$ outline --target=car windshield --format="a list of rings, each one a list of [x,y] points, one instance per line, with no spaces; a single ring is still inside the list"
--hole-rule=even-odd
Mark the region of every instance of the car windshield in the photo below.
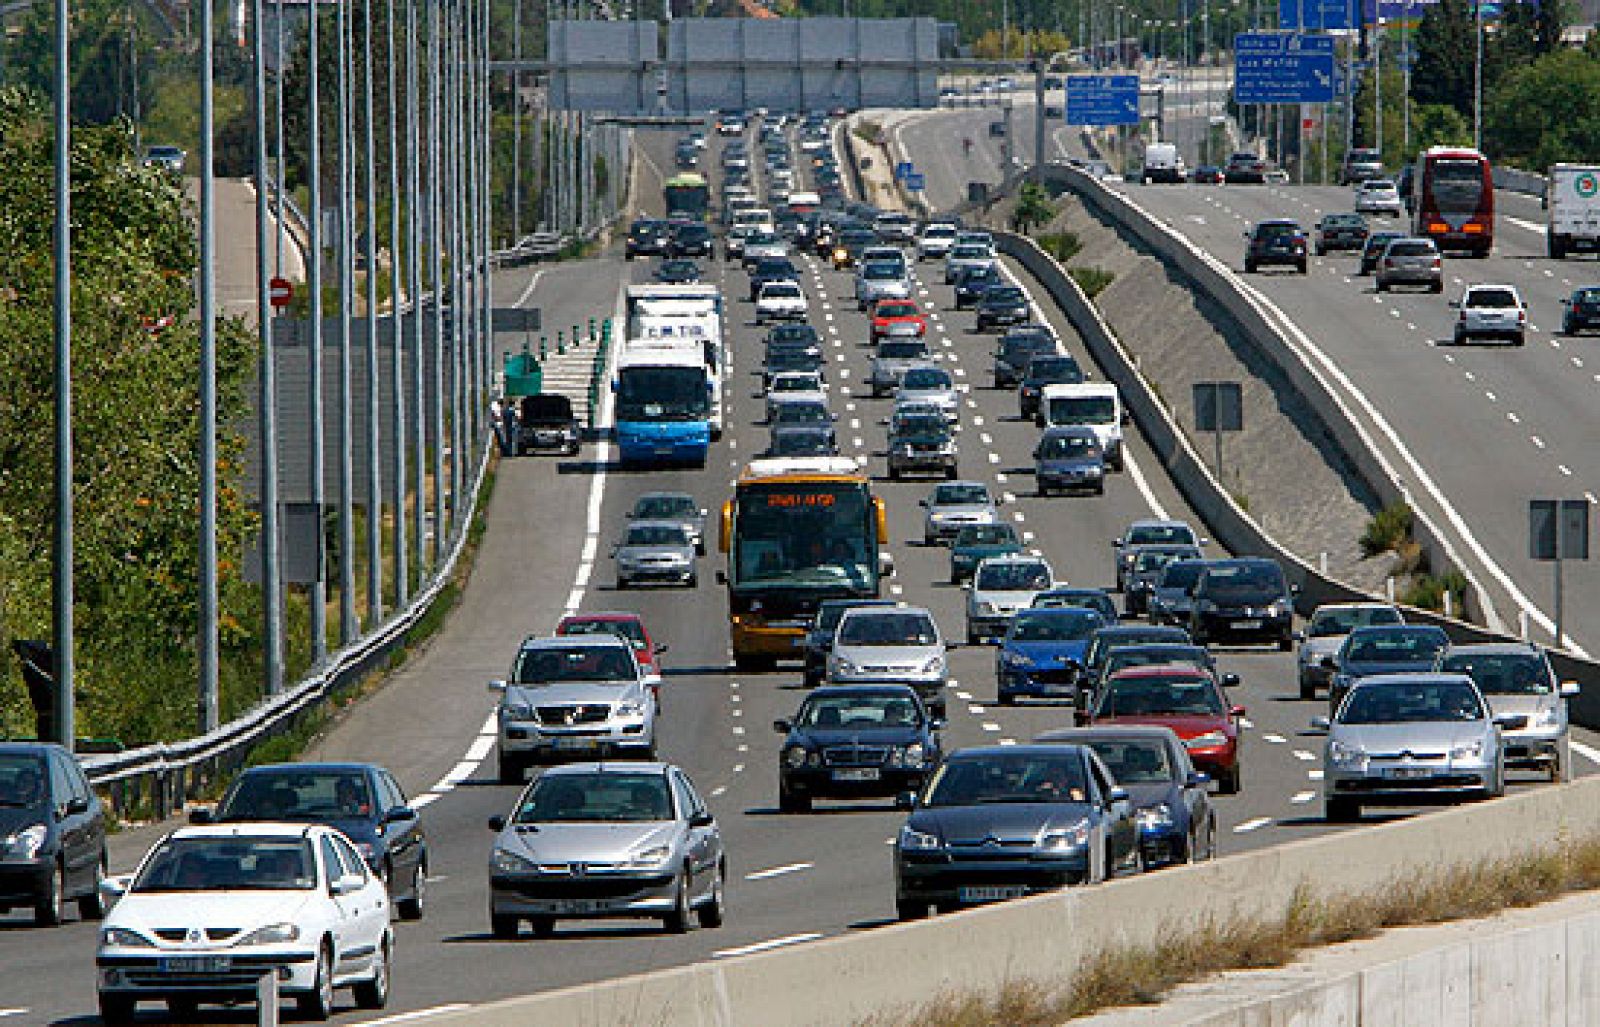
[[[1191,545],[1195,542],[1192,531],[1186,525],[1158,525],[1135,525],[1129,531],[1124,541],[1128,545],[1144,545],[1170,543],[1177,543]]]
[[[942,370],[935,368],[914,368],[906,372],[902,380],[902,388],[913,391],[948,390],[952,388],[952,382],[950,376]]]
[[[225,796],[215,813],[216,820],[284,820],[320,822],[371,817],[375,809],[366,775],[360,771],[286,769],[248,772],[241,777]]]
[[[647,643],[643,626],[639,621],[628,619],[572,619],[564,621],[559,628],[559,634],[570,636],[610,636],[622,638],[630,642],[636,650],[643,650]]]
[[[673,820],[671,796],[665,776],[659,772],[622,772],[547,774],[536,780],[519,801],[513,823],[523,825],[581,822],[644,822]]]
[[[1401,233],[1387,232],[1377,232],[1369,236],[1364,252],[1369,253],[1381,252],[1391,241],[1402,237]]]
[[[917,316],[918,310],[914,304],[903,302],[885,302],[878,305],[875,309],[876,316],[884,318],[900,318]]]
[[[1402,624],[1402,619],[1398,610],[1385,606],[1353,607],[1317,610],[1314,614],[1307,633],[1312,637],[1324,637],[1346,635],[1359,627]]]
[[[1444,721],[1480,721],[1484,715],[1483,707],[1474,689],[1469,685],[1458,682],[1436,683],[1390,683],[1359,685],[1349,695],[1338,711],[1338,723],[1352,725]]]
[[[1114,633],[1101,633],[1092,638],[1086,654],[1086,665],[1098,666],[1106,660],[1108,653],[1118,648],[1152,642],[1162,642],[1181,641],[1182,629],[1166,629],[1154,626],[1147,627],[1117,628]]]
[[[769,451],[772,456],[804,456],[831,455],[832,447],[828,432],[824,429],[793,428],[774,433]]]
[[[1009,522],[992,524],[964,526],[959,530],[955,540],[955,547],[1014,545],[1019,542],[1014,528]]]
[[[1169,564],[1180,557],[1180,552],[1170,550],[1154,549],[1140,552],[1135,561],[1134,570],[1136,574],[1151,575],[1163,569]]]
[[[1439,661],[1438,670],[1468,674],[1472,678],[1485,695],[1543,695],[1552,693],[1552,687],[1542,659],[1531,653],[1499,654],[1466,653],[1447,654]]]
[[[810,325],[784,325],[773,328],[768,334],[767,339],[768,345],[778,342],[817,342],[818,336],[815,328]]]
[[[1364,227],[1365,221],[1360,215],[1352,214],[1335,214],[1326,216],[1323,220],[1323,226],[1331,228]]]
[[[881,359],[903,360],[924,358],[928,356],[928,350],[925,343],[918,341],[900,341],[896,342],[886,341],[879,344],[877,355]]]
[[[1111,650],[1107,653],[1103,673],[1108,677],[1124,669],[1143,666],[1177,664],[1190,664],[1196,666],[1205,666],[1210,664],[1202,647],[1187,647],[1165,646],[1157,647],[1123,646]]]
[[[990,752],[964,758],[951,758],[941,766],[930,785],[924,805],[930,807],[953,807],[998,803],[1083,802],[1088,798],[1082,758],[1075,751],[1056,754],[1015,754]]]
[[[986,487],[980,484],[956,484],[936,486],[930,501],[931,506],[977,505],[987,505],[990,501]]]
[[[43,761],[35,755],[21,753],[0,754],[0,807],[31,809],[43,805],[45,797],[46,772]]]
[[[1514,292],[1508,289],[1495,288],[1491,289],[1474,289],[1468,295],[1465,306],[1480,308],[1514,308],[1518,306],[1517,298]]]
[[[1447,644],[1447,639],[1443,632],[1435,629],[1421,631],[1402,628],[1393,630],[1360,631],[1350,635],[1344,646],[1343,660],[1353,663],[1431,663]]]
[[[1208,679],[1187,675],[1174,674],[1169,676],[1144,676],[1109,680],[1100,708],[1100,715],[1105,717],[1207,715],[1220,715],[1225,711],[1215,688]]]
[[[705,369],[701,367],[628,367],[619,372],[617,384],[616,416],[618,420],[653,421],[693,420],[705,417],[710,410],[710,396]]]
[[[1600,304],[1600,289],[1582,289],[1576,291],[1572,298],[1573,303],[1586,304]]]
[[[1154,738],[1090,738],[1085,741],[1104,762],[1115,780],[1121,785],[1171,782],[1176,778],[1175,765],[1168,747],[1162,740]]]
[[[983,299],[984,303],[990,305],[1013,304],[1020,304],[1025,302],[1024,296],[1019,288],[1005,286],[988,289],[985,293]]]
[[[630,527],[626,534],[624,544],[628,546],[688,546],[690,542],[687,532],[682,526],[674,524],[637,524]]]
[[[1302,233],[1297,225],[1277,223],[1268,223],[1257,226],[1257,238],[1264,240],[1277,240],[1295,237]]]
[[[1051,576],[1048,567],[1041,563],[1017,561],[987,562],[980,566],[974,588],[981,591],[1012,591],[1043,590],[1051,585]]]
[[[196,837],[170,837],[161,843],[144,864],[128,891],[135,893],[237,891],[310,891],[318,885],[311,842],[303,837],[200,836]]]
[[[1104,624],[1095,611],[1081,608],[1056,608],[1050,609],[1023,611],[1013,618],[1009,631],[1008,640],[1020,642],[1051,641],[1085,641]]]
[[[863,278],[870,280],[892,280],[900,277],[900,267],[893,263],[884,262],[880,263],[873,263],[866,265],[863,271]]]
[[[773,379],[771,390],[775,392],[813,392],[820,391],[820,385],[816,377],[805,375],[787,375]]]
[[[842,620],[839,628],[838,643],[842,645],[867,646],[929,646],[937,644],[938,638],[935,626],[929,614],[916,612],[885,612],[848,616]]]
[[[1081,425],[1109,424],[1114,421],[1116,410],[1115,400],[1109,396],[1069,396],[1051,398],[1049,419],[1052,424]]]
[[[1433,245],[1426,241],[1401,241],[1397,240],[1389,245],[1386,253],[1391,256],[1418,257],[1432,256],[1435,252]]]
[[[698,516],[698,508],[693,497],[685,495],[649,495],[638,498],[632,512],[634,517],[640,519],[673,519]]]
[[[998,271],[990,265],[981,265],[970,268],[961,275],[961,284],[968,285],[978,285],[998,278]]]
[[[1099,454],[1099,446],[1097,440],[1090,436],[1068,435],[1049,435],[1041,441],[1038,454],[1040,459],[1091,459]]]
[[[1032,357],[1027,368],[1027,377],[1032,382],[1047,382],[1053,384],[1080,384],[1084,379],[1082,371],[1075,359],[1066,356]]]
[[[915,702],[909,695],[880,694],[816,697],[806,702],[796,720],[798,726],[810,728],[857,730],[880,728],[904,728],[918,726],[922,721]]]
[[[1096,590],[1062,590],[1044,592],[1034,598],[1031,607],[1038,608],[1080,607],[1093,610],[1099,613],[1106,622],[1114,622],[1116,618],[1116,608],[1109,596]]]
[[[825,404],[814,402],[796,402],[792,401],[778,404],[773,411],[772,424],[825,424],[831,422],[831,415]]]
[[[773,282],[762,286],[761,298],[767,299],[772,298],[798,298],[801,294],[799,286],[791,282]]]
[[[1204,577],[1203,590],[1211,598],[1242,601],[1281,597],[1286,592],[1281,572],[1274,564],[1246,564],[1210,565]]]
[[[531,686],[576,682],[632,683],[636,678],[630,651],[625,647],[588,645],[568,647],[546,646],[525,649],[519,652],[511,682],[516,685]]]
[[[958,245],[953,247],[951,253],[952,259],[959,260],[987,259],[990,255],[988,248],[983,245]]]

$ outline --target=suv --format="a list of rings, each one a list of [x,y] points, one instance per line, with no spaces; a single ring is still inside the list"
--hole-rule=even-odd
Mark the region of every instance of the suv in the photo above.
[[[1475,284],[1467,286],[1460,300],[1451,302],[1451,307],[1460,311],[1453,333],[1454,341],[1458,346],[1474,338],[1504,338],[1513,345],[1520,346],[1524,344],[1527,321],[1526,307],[1515,286],[1508,284]]]
[[[881,299],[909,299],[912,294],[911,284],[902,266],[885,260],[866,262],[857,274],[855,282],[855,296],[858,309],[864,312]]]
[[[1243,267],[1247,273],[1255,273],[1261,266],[1293,266],[1301,275],[1307,273],[1308,266],[1305,232],[1297,222],[1287,219],[1271,219],[1257,223],[1243,234],[1248,243]]]
[[[491,681],[488,689],[501,695],[496,718],[498,729],[498,777],[502,784],[520,784],[529,765],[566,756],[597,758],[607,755],[654,759],[656,706],[629,641],[611,636],[528,638],[522,643],[508,679]]]
[[[1416,237],[1405,237],[1389,241],[1378,262],[1376,270],[1375,287],[1379,293],[1398,285],[1425,285],[1430,292],[1439,293],[1443,290],[1442,260],[1438,249],[1432,239]]]
[[[36,926],[55,926],[63,920],[67,903],[75,899],[81,919],[96,920],[104,913],[99,886],[107,871],[106,818],[101,804],[76,760],[62,746],[40,742],[0,742],[0,836],[6,847],[0,851],[0,914],[18,906],[31,907]]]
[[[1347,152],[1338,177],[1338,184],[1346,186],[1383,176],[1384,168],[1380,153],[1376,148],[1353,148]]]
[[[1287,652],[1292,648],[1293,593],[1276,561],[1265,558],[1240,558],[1209,561],[1193,589],[1193,606],[1190,616],[1190,633],[1195,642],[1203,645],[1222,638],[1253,638],[1276,642],[1280,650]]]

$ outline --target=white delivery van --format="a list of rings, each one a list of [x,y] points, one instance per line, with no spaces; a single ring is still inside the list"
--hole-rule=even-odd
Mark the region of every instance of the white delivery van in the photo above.
[[[1600,165],[1562,163],[1551,166],[1548,173],[1546,203],[1548,209],[1547,248],[1549,258],[1561,259],[1574,250],[1600,250]]]
[[[1181,183],[1186,180],[1186,172],[1183,160],[1179,155],[1175,143],[1149,143],[1144,150],[1143,179],[1146,183],[1154,182]]]
[[[1123,430],[1126,417],[1117,386],[1107,382],[1087,382],[1078,384],[1046,385],[1042,391],[1041,408],[1047,426],[1067,425],[1088,427],[1093,430],[1104,452],[1107,466],[1120,472],[1124,467]]]

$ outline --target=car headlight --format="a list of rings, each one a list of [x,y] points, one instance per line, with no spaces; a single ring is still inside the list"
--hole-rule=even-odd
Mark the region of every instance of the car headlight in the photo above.
[[[1020,669],[1025,669],[1029,668],[1033,665],[1033,661],[1028,656],[1018,653],[1008,653],[1004,658],[1004,662],[1008,666]]]
[[[670,858],[671,852],[670,846],[664,844],[645,849],[631,856],[628,862],[629,867],[646,868],[658,865]]]
[[[643,703],[636,701],[627,701],[617,705],[615,715],[622,718],[637,718],[645,715],[645,707]]]
[[[1143,807],[1137,810],[1136,817],[1139,827],[1143,829],[1151,829],[1171,826],[1173,822],[1172,811],[1170,805],[1164,802],[1148,807]]]
[[[956,451],[956,444],[952,441],[941,442],[940,449],[941,454],[954,454]]]
[[[1468,743],[1451,748],[1451,759],[1456,760],[1480,759],[1483,754],[1484,744],[1481,738]]]
[[[807,760],[807,750],[801,746],[792,746],[785,749],[782,754],[782,760],[785,767],[792,769],[796,769],[804,766]]]
[[[0,841],[0,852],[12,859],[21,859],[28,860],[36,858],[48,835],[47,827],[43,824],[35,824],[14,832]]]
[[[1365,764],[1368,755],[1362,748],[1335,740],[1331,740],[1328,745],[1327,752],[1329,760],[1335,764],[1359,766]]]
[[[856,665],[848,659],[843,657],[834,657],[832,665],[834,672],[842,674],[854,674],[857,670]]]
[[[252,932],[236,944],[242,946],[281,944],[296,941],[300,936],[300,927],[294,923],[282,922],[262,927]]]
[[[519,721],[525,721],[535,719],[531,704],[519,702],[509,702],[502,705],[501,709],[504,719]]]
[[[496,848],[493,852],[491,858],[491,869],[498,871],[511,873],[528,872],[536,869],[535,863],[519,854],[503,848]]]
[[[1184,740],[1185,747],[1192,749],[1212,747],[1226,744],[1227,740],[1226,734],[1218,729]]]
[[[991,616],[996,613],[996,609],[993,603],[985,601],[979,601],[976,605],[977,614],[985,616]]]
[[[357,842],[356,847],[368,864],[372,865],[375,861],[379,853],[378,848],[373,844],[369,842]]]
[[[942,841],[935,835],[919,831],[907,825],[902,828],[899,838],[899,848],[906,851],[927,851],[941,849]]]
[[[924,662],[921,669],[921,673],[932,674],[940,673],[944,670],[945,664],[944,658],[940,656],[936,656],[930,658]]]
[[[101,947],[154,948],[154,942],[143,934],[130,929],[118,927],[106,927],[100,931],[100,943]]]
[[[913,743],[899,750],[900,762],[904,767],[914,769],[922,766],[926,757],[925,748],[922,743]]]
[[[1084,846],[1088,843],[1090,832],[1089,821],[1085,818],[1063,829],[1046,832],[1041,836],[1039,845],[1042,850],[1056,852],[1065,851]]]

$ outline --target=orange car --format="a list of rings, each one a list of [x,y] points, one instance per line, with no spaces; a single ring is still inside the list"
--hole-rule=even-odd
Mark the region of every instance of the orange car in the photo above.
[[[927,320],[914,301],[902,299],[884,299],[876,303],[870,316],[872,342],[887,337],[923,337],[927,330]]]

